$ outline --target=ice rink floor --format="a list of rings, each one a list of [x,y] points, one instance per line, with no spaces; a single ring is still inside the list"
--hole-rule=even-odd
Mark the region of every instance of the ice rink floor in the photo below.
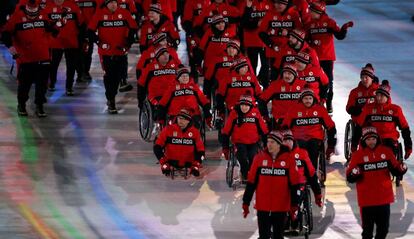
[[[90,85],[80,84],[75,85],[75,97],[64,96],[64,67],[61,63],[59,84],[56,92],[48,93],[49,103],[46,107],[49,117],[40,120],[34,116],[34,105],[29,106],[29,118],[19,118],[16,113],[16,79],[9,74],[11,59],[6,49],[1,46],[0,67],[0,239],[68,238],[73,239],[170,238],[220,238],[224,239],[258,238],[255,213],[251,213],[246,220],[242,218],[241,203],[242,189],[234,191],[225,185],[225,161],[220,159],[221,150],[216,142],[216,131],[208,132],[207,147],[207,159],[200,179],[174,180],[162,176],[152,152],[152,145],[141,140],[138,133],[136,91],[117,95],[117,105],[120,110],[119,115],[107,115],[101,71],[95,55],[92,72],[93,80]],[[358,0],[342,0],[340,4],[328,7],[328,12],[340,25],[351,19],[356,23],[344,41],[336,41],[336,47],[334,117],[338,131],[338,154],[328,165],[329,172],[325,194],[325,205],[322,210],[314,208],[314,231],[311,238],[341,239],[360,238],[361,229],[359,215],[354,188],[347,185],[344,178],[343,135],[345,124],[349,118],[344,109],[349,91],[358,84],[360,68],[368,62],[373,64],[380,79],[387,79],[391,81],[393,101],[402,106],[412,128],[414,127],[414,80],[414,23],[410,20],[414,11],[414,1]],[[389,238],[414,238],[414,166],[412,159],[407,162],[410,168],[401,187],[396,190],[396,201],[392,206],[392,211]],[[136,54],[130,53],[130,81],[134,82]]]

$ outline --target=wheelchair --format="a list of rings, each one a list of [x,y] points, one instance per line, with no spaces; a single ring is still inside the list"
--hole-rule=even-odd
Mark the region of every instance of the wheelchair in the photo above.
[[[289,217],[288,224],[286,227],[285,234],[295,236],[304,236],[305,239],[308,239],[313,229],[313,220],[312,205],[312,201],[310,185],[306,185],[305,190],[304,188],[302,200],[299,206],[297,218],[296,222],[292,222]],[[297,225],[293,228],[292,225],[294,223]]]
[[[139,129],[140,135],[143,140],[147,142],[153,142],[158,135],[161,130],[161,126],[158,122],[154,122],[154,112],[150,103],[146,98],[143,104],[143,105],[143,106],[139,113]]]
[[[345,130],[344,143],[344,155],[348,163],[350,161],[351,157],[351,152],[352,154],[351,148],[352,144],[352,140],[355,130],[355,123],[354,123],[351,118],[346,124]]]
[[[169,162],[170,164],[170,178],[173,180],[178,177],[181,177],[187,180],[190,175],[190,172],[192,164],[190,162],[186,162],[183,166],[178,165],[178,161],[174,160]]]
[[[326,147],[327,141],[325,136],[325,139],[321,145],[320,148],[319,155],[317,163],[317,168],[316,166],[317,174],[318,178],[321,183],[321,187],[322,185],[323,187],[327,177],[326,166],[326,151],[327,145]]]
[[[238,185],[242,184],[241,180],[241,176],[240,165],[237,159],[236,154],[236,150],[235,146],[231,143],[229,150],[229,158],[227,162],[226,171],[226,182],[228,186],[234,190],[236,190]]]

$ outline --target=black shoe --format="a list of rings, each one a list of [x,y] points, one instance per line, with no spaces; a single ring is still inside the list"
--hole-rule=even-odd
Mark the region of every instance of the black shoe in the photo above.
[[[37,105],[36,108],[36,113],[37,117],[42,118],[47,117],[47,115],[45,111],[44,110],[43,105]]]
[[[74,96],[74,93],[73,89],[66,89],[66,95],[69,96]]]
[[[92,79],[92,78],[89,72],[87,72],[83,74],[82,77],[83,81],[91,81]]]
[[[50,86],[49,85],[48,90],[52,92],[56,90],[55,86]]]
[[[107,101],[108,111],[109,114],[117,114],[118,112],[116,108],[115,101]]]
[[[19,104],[17,107],[17,111],[19,116],[28,116],[28,114],[26,110],[26,106],[23,104]]]
[[[332,102],[327,102],[326,105],[327,110],[329,114],[332,114],[333,112]]]
[[[127,83],[125,84],[121,83],[120,87],[119,88],[119,92],[125,92],[130,91],[134,88],[133,87],[132,85]]]

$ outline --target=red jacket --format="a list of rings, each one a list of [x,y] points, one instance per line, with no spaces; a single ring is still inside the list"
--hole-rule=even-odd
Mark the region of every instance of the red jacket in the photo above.
[[[210,4],[210,0],[193,0],[191,1],[185,1],[184,10],[182,18],[182,24],[183,28],[187,33],[188,34],[192,33],[193,27],[193,23],[197,17],[201,15],[203,9],[206,9]]]
[[[253,98],[257,98],[262,92],[260,85],[254,73],[248,72],[246,75],[242,76],[237,73],[233,71],[229,76],[219,83],[219,87],[217,92],[217,96],[218,95],[222,96],[226,104],[227,108],[229,110],[236,105],[240,98],[240,96],[246,94],[246,91],[251,91]]]
[[[278,80],[271,82],[270,86],[260,95],[261,99],[266,102],[272,100],[272,114],[275,119],[283,119],[292,106],[296,104],[300,96],[301,92],[307,82],[301,81],[303,80],[296,79],[290,84],[284,81],[283,79],[279,78]]]
[[[51,36],[47,30],[50,26],[47,16],[42,12],[34,19],[29,19],[21,8],[17,8],[5,25],[2,34],[9,34],[11,38],[9,43],[5,41],[7,47],[14,46],[19,56],[15,61],[19,64],[46,61],[50,61],[50,40]]]
[[[286,41],[286,43],[279,46],[277,51],[273,51],[276,56],[273,66],[277,69],[281,69],[285,63],[295,64],[295,56],[300,52],[304,52],[310,55],[311,64],[318,66],[320,65],[318,56],[315,50],[311,47],[310,47],[308,43],[304,42],[303,43],[301,49],[297,50],[294,49],[290,47],[288,43]]]
[[[283,126],[286,126],[291,129],[295,139],[309,141],[307,140],[313,139],[324,140],[325,136],[325,130],[329,131],[335,128],[335,124],[324,107],[318,104],[315,104],[308,109],[303,103],[299,103],[294,106],[291,106],[288,113],[285,118],[283,122]]]
[[[235,107],[230,113],[222,130],[222,134],[231,137],[232,144],[254,144],[260,141],[260,137],[267,134],[268,132],[267,126],[261,115],[259,111],[256,107],[252,107],[245,115],[240,111],[239,107]]]
[[[295,159],[298,170],[299,176],[299,183],[305,185],[308,181],[308,179],[314,176],[316,172],[314,167],[309,157],[307,150],[297,146],[295,147],[294,147],[292,151],[289,152],[290,156],[290,157]]]
[[[277,12],[273,9],[268,12],[262,20],[259,26],[258,32],[261,39],[264,43],[266,47],[266,57],[273,58],[279,57],[273,48],[268,48],[270,47],[283,45],[287,43],[288,37],[286,36],[282,36],[281,34],[284,29],[289,31],[294,29],[302,27],[302,22],[301,22],[299,14],[295,8],[291,7],[281,14]]]
[[[340,32],[341,29],[334,20],[324,13],[319,20],[311,20],[309,23],[307,36],[311,45],[316,51],[321,61],[328,60],[335,61],[336,59],[334,43],[334,32]]]
[[[228,41],[236,36],[233,34],[226,28],[224,31],[218,34],[214,34],[212,30],[210,29],[204,34],[201,40],[200,44],[200,48],[204,53],[204,67],[207,69],[215,64],[217,62],[213,62],[214,59],[223,55],[223,52],[226,50]]]
[[[169,40],[169,42],[178,43],[180,39],[180,37],[176,28],[172,22],[168,19],[162,16],[160,22],[156,25],[152,22],[148,20],[144,21],[144,22],[140,30],[140,47],[144,47],[144,49],[148,48],[150,45],[152,41],[152,39],[155,34],[163,32],[166,33]]]
[[[243,198],[243,203],[249,205],[253,196],[254,191],[256,191],[256,201],[255,208],[259,211],[284,212],[288,212],[291,207],[291,191],[295,188],[294,186],[300,184],[296,163],[289,153],[281,153],[274,160],[266,149],[257,154],[254,158],[253,162],[248,174],[248,183]]]
[[[322,100],[326,100],[327,96],[327,92],[329,83],[329,80],[327,76],[323,70],[319,65],[316,65],[308,64],[304,71],[298,71],[298,73],[299,79],[303,80],[307,83],[308,87],[309,88],[313,90],[318,101]]]
[[[98,53],[101,55],[125,55],[125,49],[129,48],[130,43],[128,37],[130,35],[130,31],[136,31],[137,27],[136,23],[132,17],[131,13],[123,8],[118,8],[113,14],[109,9],[105,7],[96,12],[96,13],[90,22],[88,26],[89,30],[94,31],[98,31],[99,46]],[[110,46],[104,49],[102,48],[103,44]]]
[[[360,83],[359,83],[357,87],[352,90],[351,91],[349,95],[348,100],[346,107],[347,112],[351,115],[353,121],[356,122],[357,118],[360,114],[361,113],[363,108],[366,104],[373,103],[375,102],[375,93],[378,88],[378,84],[374,84],[374,83],[368,88],[367,88]]]
[[[299,12],[300,16],[301,19],[304,25],[308,24],[311,20],[311,16],[309,8],[309,4],[307,0],[292,0],[292,2],[297,11]]]
[[[80,8],[83,19],[85,24],[88,24],[92,18],[95,13],[97,8],[100,8],[100,5],[98,5],[99,1],[95,0],[75,0],[75,2],[78,6]]]
[[[79,48],[79,42],[78,37],[80,33],[80,26],[84,23],[82,14],[77,4],[71,1],[64,1],[61,6],[56,5],[54,2],[47,5],[45,11],[50,21],[53,22],[59,21],[63,22],[67,21],[59,28],[59,33],[57,37],[51,39],[51,48]],[[65,21],[62,19],[66,19]]]
[[[244,47],[264,47],[263,43],[259,36],[259,32],[258,31],[260,23],[268,11],[273,8],[273,3],[269,0],[254,0],[252,5],[249,9],[246,5],[246,1],[241,1],[239,6],[240,12],[243,12],[243,17],[241,27],[243,27],[243,41]]]
[[[155,99],[159,99],[163,96],[170,85],[176,82],[176,71],[178,68],[179,63],[172,59],[164,66],[160,65],[158,61],[154,61],[147,66],[138,80],[138,85],[145,88],[147,92],[147,97],[151,102]]]
[[[165,157],[169,160],[179,160],[179,166],[184,166],[186,162],[192,163],[196,161],[197,154],[204,153],[204,145],[200,134],[198,129],[193,126],[190,126],[183,130],[178,126],[179,125],[175,123],[171,125],[168,125],[162,130],[155,143],[163,148]]]
[[[349,175],[352,173],[352,169],[359,167],[362,175],[360,179],[356,183],[358,203],[360,207],[384,205],[394,202],[394,194],[392,184],[392,179],[390,173],[391,170],[398,168],[400,163],[397,161],[392,151],[387,146],[380,145],[373,149],[361,147],[353,153],[345,175]]]
[[[201,116],[200,108],[205,106],[210,103],[199,87],[194,81],[190,80],[189,84],[181,84],[177,80],[175,84],[171,84],[162,97],[158,105],[165,107],[169,116],[175,116],[179,113],[182,108],[187,107],[194,109],[194,116]]]
[[[209,28],[210,30],[211,20],[214,15],[221,14],[224,18],[228,26],[229,32],[235,35],[237,31],[237,27],[241,16],[240,10],[235,7],[230,5],[224,0],[223,3],[218,4],[216,3],[212,3],[204,9],[198,17],[196,17],[193,23],[193,27],[201,27],[203,31],[203,36]]]
[[[408,123],[404,115],[400,106],[388,102],[384,104],[373,103],[371,104],[366,104],[357,120],[357,124],[362,127],[365,126],[372,126],[376,128],[379,135],[381,139],[392,139],[396,142],[399,138],[399,132],[397,131],[397,127],[401,130],[408,129],[409,127]]]

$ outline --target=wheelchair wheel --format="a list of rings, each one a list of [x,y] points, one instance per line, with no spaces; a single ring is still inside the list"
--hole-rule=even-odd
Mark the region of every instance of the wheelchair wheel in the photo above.
[[[354,132],[354,127],[355,127],[353,122],[351,119],[346,123],[344,142],[344,152],[345,158],[349,161],[351,157],[351,149],[352,139]]]
[[[206,124],[204,120],[204,118],[202,118],[202,121],[200,125],[200,130],[199,128],[200,132],[201,138],[204,143],[206,142]]]
[[[175,177],[175,167],[172,167],[171,165],[170,170],[170,176],[173,181]]]
[[[403,151],[402,144],[400,143],[398,143],[398,145],[397,160],[400,162],[404,161],[403,160]],[[403,176],[397,176],[395,182],[396,182],[396,186],[399,187],[401,184],[402,179],[403,181]]]
[[[322,184],[323,186],[326,179],[326,160],[325,145],[323,144],[322,143],[319,155],[318,163],[317,167],[318,173],[318,177],[320,181]]]
[[[226,174],[226,181],[228,186],[234,190],[236,189],[234,184],[238,177],[238,173],[236,168],[238,165],[237,159],[234,150],[234,146],[231,146],[230,148],[229,159],[227,163]]]
[[[140,109],[139,116],[139,129],[141,138],[145,141],[150,142],[151,136],[153,129],[154,124],[152,116],[152,111],[150,103],[146,100],[145,101],[141,110]]]

